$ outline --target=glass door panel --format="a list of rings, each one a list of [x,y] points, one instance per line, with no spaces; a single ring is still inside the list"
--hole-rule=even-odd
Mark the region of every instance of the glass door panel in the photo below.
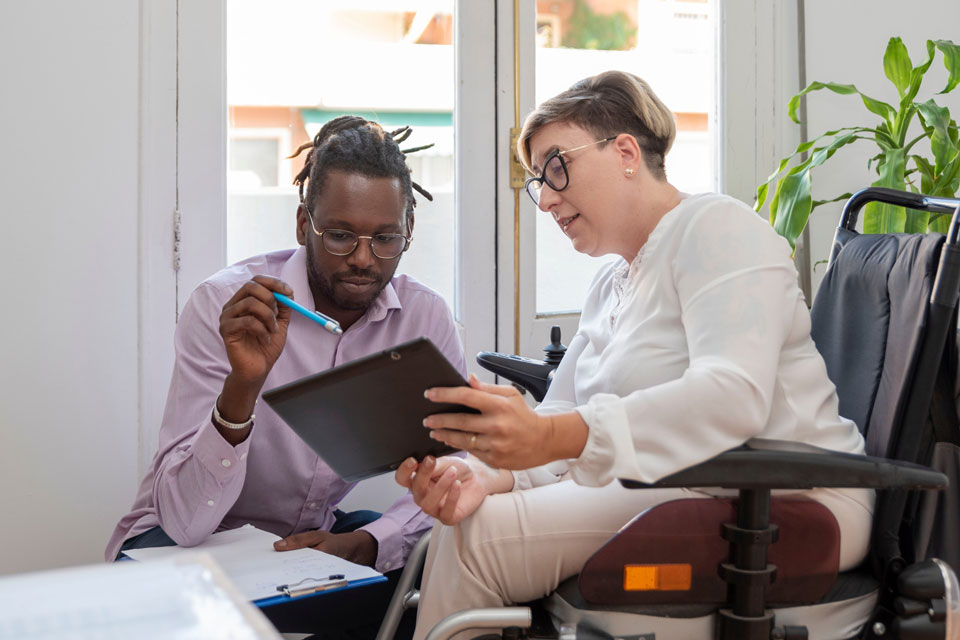
[[[226,230],[228,263],[262,252],[297,246],[294,226],[299,193],[291,181],[303,166],[304,154],[292,160],[286,158],[302,143],[309,141],[329,119],[348,113],[375,120],[389,130],[410,125],[414,132],[400,148],[416,147],[433,143],[434,147],[407,156],[413,179],[434,196],[432,202],[418,194],[413,241],[397,272],[408,273],[438,291],[452,306],[455,298],[455,244],[453,108],[454,98],[453,0],[347,0],[336,2],[293,0],[265,3],[254,0],[227,0],[228,196]]]
[[[617,69],[631,72],[645,79],[661,99],[675,112],[678,134],[666,161],[668,179],[682,191],[693,193],[716,189],[716,89],[715,0],[537,0],[536,27],[536,104],[560,92],[578,80],[606,70]],[[576,252],[550,216],[538,211],[536,221],[536,317],[548,321],[533,333],[546,343],[548,325],[558,320],[557,314],[578,313],[589,284],[600,265],[614,257],[592,258]]]

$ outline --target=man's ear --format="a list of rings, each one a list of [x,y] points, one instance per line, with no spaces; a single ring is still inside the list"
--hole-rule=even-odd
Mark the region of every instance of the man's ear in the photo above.
[[[406,217],[407,221],[407,230],[406,235],[408,238],[412,237],[413,233],[414,226],[415,216],[412,210],[409,215]]]
[[[304,246],[306,245],[307,234],[309,230],[308,227],[310,223],[307,214],[305,205],[301,202],[297,209],[296,222],[296,236],[299,245]]]

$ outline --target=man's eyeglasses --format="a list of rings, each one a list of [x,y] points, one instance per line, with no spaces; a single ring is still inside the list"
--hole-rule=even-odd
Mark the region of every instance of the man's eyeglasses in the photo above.
[[[387,260],[396,258],[404,252],[409,245],[410,239],[405,235],[393,233],[381,233],[370,236],[366,235],[359,235],[351,231],[336,229],[326,229],[322,231],[318,231],[315,225],[309,208],[304,205],[313,232],[321,238],[322,245],[328,253],[338,256],[348,256],[355,251],[361,238],[368,240],[371,251],[377,258]]]
[[[618,136],[615,135],[570,149],[564,150],[556,150],[548,154],[544,162],[543,169],[540,176],[529,178],[525,183],[526,192],[538,207],[543,184],[547,185],[554,191],[563,191],[569,184],[569,176],[564,155],[576,151],[613,140]]]

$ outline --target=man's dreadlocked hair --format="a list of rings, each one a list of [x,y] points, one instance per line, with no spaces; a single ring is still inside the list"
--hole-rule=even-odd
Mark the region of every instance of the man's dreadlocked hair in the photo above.
[[[405,213],[408,226],[416,203],[413,193],[413,189],[429,200],[433,200],[432,195],[412,181],[405,159],[406,154],[428,148],[433,144],[401,150],[399,144],[406,140],[413,130],[407,126],[387,133],[378,123],[356,116],[340,116],[326,123],[311,141],[300,146],[290,157],[294,157],[309,148],[303,168],[293,181],[298,185],[301,203],[313,202],[322,190],[329,170],[340,170],[370,177],[393,177],[399,179],[405,198]]]

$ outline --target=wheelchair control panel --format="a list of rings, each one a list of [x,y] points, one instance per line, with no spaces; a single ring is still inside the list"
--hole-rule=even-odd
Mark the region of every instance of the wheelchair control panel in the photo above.
[[[560,342],[561,336],[560,327],[554,325],[551,330],[551,343],[544,348],[545,356],[543,360],[496,352],[480,352],[477,356],[477,362],[486,369],[512,382],[523,390],[529,391],[536,401],[542,401],[553,378],[553,375],[563,356],[567,347]]]

